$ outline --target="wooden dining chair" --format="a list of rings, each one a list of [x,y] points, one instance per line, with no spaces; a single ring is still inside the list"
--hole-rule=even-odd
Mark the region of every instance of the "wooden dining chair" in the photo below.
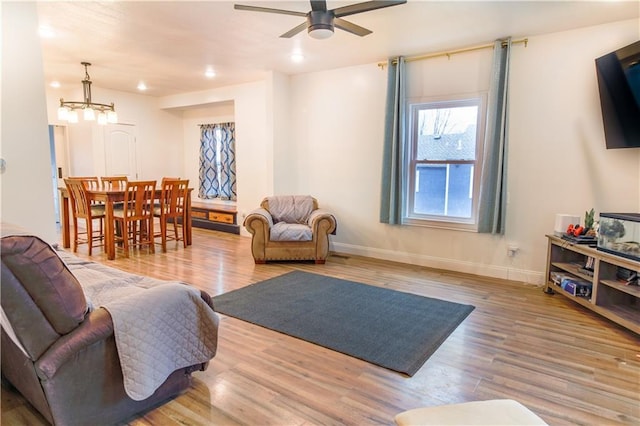
[[[83,183],[86,189],[91,190],[99,190],[101,186],[99,178],[96,176],[70,176],[69,179],[77,179],[82,180]]]
[[[110,190],[125,190],[128,180],[127,176],[104,176],[100,178],[100,180],[102,189],[107,191]],[[122,210],[123,203],[118,202],[113,204],[114,210]],[[120,230],[118,227],[118,233]]]
[[[95,191],[101,189],[101,184],[99,178],[96,176],[85,176],[81,177],[72,177],[75,179],[80,179],[82,182],[84,187],[89,191]],[[90,200],[91,205],[91,209],[94,215],[105,214],[105,209],[106,207],[104,203],[99,201],[94,200]],[[100,220],[99,225],[99,232],[102,237],[104,237],[103,232],[103,220]]]
[[[88,254],[92,255],[93,246],[95,241],[103,241],[104,237],[103,230],[103,223],[105,216],[104,206],[92,204],[91,200],[87,192],[87,183],[85,179],[81,178],[66,178],[64,181],[68,191],[70,199],[74,232],[73,245],[73,251],[77,253],[78,244],[84,243],[88,244]],[[78,228],[78,222],[79,218],[85,220],[86,232],[80,232]],[[93,223],[96,218],[100,222],[98,233],[93,230]],[[85,238],[80,238],[83,234]]]
[[[128,181],[127,176],[104,176],[100,178],[101,184],[103,190],[124,190]]]
[[[96,176],[74,176],[70,179],[77,179],[81,180],[85,188],[90,191],[95,191],[101,189],[101,184],[99,178]],[[95,211],[100,211],[101,209],[103,213],[105,208],[104,203],[95,200],[91,200],[91,204],[95,209]],[[102,234],[102,221],[100,231]]]
[[[114,241],[121,242],[124,251],[125,257],[129,257],[129,249],[130,245],[141,247],[147,245],[152,254],[155,252],[154,243],[154,216],[153,214],[156,181],[129,181],[126,183],[124,199],[122,209],[114,210],[114,220],[116,225],[116,229],[120,227],[122,235],[114,234]]]
[[[168,240],[183,241],[183,246],[187,248],[187,241],[185,237],[186,209],[186,203],[188,191],[189,180],[184,180],[169,178],[163,178],[161,186],[161,194],[160,199],[154,209],[154,216],[159,218],[160,232],[154,237],[161,237],[162,252],[166,252],[166,243]],[[173,230],[173,235],[169,236],[169,224],[172,224]],[[181,227],[181,237],[178,232],[178,227]]]

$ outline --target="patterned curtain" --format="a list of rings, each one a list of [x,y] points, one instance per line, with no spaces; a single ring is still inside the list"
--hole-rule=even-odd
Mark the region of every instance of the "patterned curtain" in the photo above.
[[[208,199],[237,200],[236,187],[235,150],[235,123],[206,124],[201,126],[200,162],[199,171],[199,198]]]

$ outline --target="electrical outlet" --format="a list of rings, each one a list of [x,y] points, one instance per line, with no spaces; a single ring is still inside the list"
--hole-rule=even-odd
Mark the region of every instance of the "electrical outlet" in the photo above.
[[[518,245],[512,243],[507,246],[507,253],[508,257],[514,257],[518,251],[519,249]]]

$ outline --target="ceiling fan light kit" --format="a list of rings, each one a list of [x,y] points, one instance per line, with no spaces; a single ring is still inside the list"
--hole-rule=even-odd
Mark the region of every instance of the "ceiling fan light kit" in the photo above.
[[[234,9],[239,10],[283,14],[295,16],[306,17],[306,21],[285,33],[280,36],[282,38],[290,38],[306,29],[311,37],[317,39],[326,39],[333,35],[335,27],[345,31],[363,37],[373,32],[343,19],[342,17],[397,5],[404,4],[408,0],[377,0],[364,2],[328,10],[326,4],[326,0],[310,0],[312,10],[306,13],[294,11],[253,6],[235,4]]]
[[[92,64],[88,62],[80,62],[85,68],[85,78],[82,80],[84,99],[83,101],[64,101],[63,97],[60,100],[60,106],[58,109],[58,119],[61,121],[66,121],[70,123],[77,123],[79,119],[78,109],[83,112],[83,117],[85,121],[96,121],[96,111],[98,112],[97,117],[97,123],[101,125],[105,125],[109,123],[117,123],[118,119],[113,102],[110,105],[92,102],[91,97],[91,81],[88,72],[88,67]]]
[[[313,38],[322,40],[331,37],[334,32],[334,17],[332,13],[313,10],[307,14],[307,27],[309,36]]]

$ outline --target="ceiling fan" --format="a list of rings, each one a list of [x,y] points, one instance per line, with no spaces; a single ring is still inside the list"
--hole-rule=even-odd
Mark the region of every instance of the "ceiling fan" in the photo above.
[[[311,11],[306,13],[302,12],[254,6],[234,4],[234,9],[239,10],[254,11],[290,15],[302,17],[306,17],[306,21],[280,36],[283,38],[290,38],[302,31],[306,28],[311,37],[319,39],[326,39],[332,35],[335,27],[359,36],[365,36],[371,33],[372,31],[342,19],[342,17],[355,14],[406,3],[407,0],[385,0],[369,1],[332,9],[327,9],[326,0],[311,0]]]

